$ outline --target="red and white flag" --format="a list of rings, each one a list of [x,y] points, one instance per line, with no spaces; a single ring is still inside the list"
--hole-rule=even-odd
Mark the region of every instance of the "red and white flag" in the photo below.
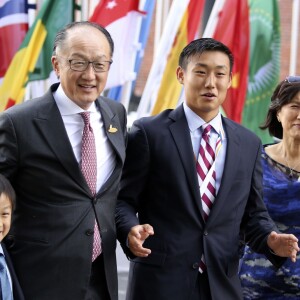
[[[226,116],[237,122],[241,122],[242,113],[246,97],[248,80],[249,57],[250,43],[249,20],[249,8],[247,0],[226,0],[222,9],[219,15],[219,19],[216,25],[213,37],[228,46],[231,50],[234,56],[234,64],[232,72],[232,85],[227,94],[226,100],[223,104],[223,108],[226,114]]]
[[[136,55],[139,48],[138,40],[140,31],[143,12],[139,11],[139,0],[102,0],[96,7],[89,21],[95,22],[106,28],[112,36],[115,46],[113,58],[113,63],[109,72],[108,80],[106,85],[106,89],[121,85],[128,81],[133,81],[136,77],[134,70]]]
[[[0,0],[0,85],[3,78],[14,55],[19,48],[28,30],[28,12],[27,14],[28,5],[27,0]]]

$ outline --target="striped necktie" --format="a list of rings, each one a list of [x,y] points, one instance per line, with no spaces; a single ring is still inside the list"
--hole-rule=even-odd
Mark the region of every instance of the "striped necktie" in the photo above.
[[[210,142],[210,137],[212,126],[208,124],[204,124],[202,127],[203,131],[200,146],[198,158],[196,164],[197,175],[199,184],[203,214],[204,220],[207,221],[209,215],[215,199],[216,195],[216,181],[215,162],[216,154],[215,149],[219,148],[221,144],[220,134],[217,140],[215,147]],[[202,254],[201,261],[199,267],[199,271],[202,273],[206,268],[204,257]]]
[[[82,112],[80,114],[84,122],[84,126],[82,138],[81,153],[81,170],[91,191],[94,196],[96,195],[97,171],[97,160],[95,140],[93,130],[90,124],[90,112]],[[98,226],[95,219],[94,230],[94,238],[93,243],[92,262],[100,255],[102,250],[101,247],[101,238]]]

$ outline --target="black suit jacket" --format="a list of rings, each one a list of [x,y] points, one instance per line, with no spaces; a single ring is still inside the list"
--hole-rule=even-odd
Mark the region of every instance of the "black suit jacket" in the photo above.
[[[117,299],[118,295],[115,251],[116,245],[116,238],[114,217],[116,199],[119,188],[119,180],[125,156],[126,133],[126,115],[124,107],[119,103],[100,97],[96,102],[102,116],[108,140],[116,154],[116,166],[112,174],[94,198],[91,193],[77,163],[60,114],[52,93],[58,88],[56,83],[43,97],[26,102],[7,110],[0,115],[0,172],[9,178],[17,194],[17,203],[11,230],[8,239],[9,250],[18,276],[26,298],[32,300],[47,300],[84,299],[89,281],[91,269],[91,259],[95,213],[99,222],[102,237],[105,272],[111,299]],[[107,129],[111,126],[117,129],[116,133]]]
[[[151,300],[156,299],[189,300],[196,284],[199,262],[204,251],[212,299],[225,300],[242,299],[240,283],[238,276],[240,227],[242,229],[246,240],[255,251],[265,253],[275,263],[282,262],[271,256],[266,242],[267,234],[276,229],[267,212],[262,199],[262,169],[260,161],[261,143],[255,135],[241,126],[225,118],[222,118],[227,140],[227,149],[224,170],[219,190],[207,222],[204,222],[193,151],[188,125],[182,106],[174,110],[166,110],[156,117],[144,118],[136,121],[129,134],[127,154],[122,177],[120,193],[118,197],[116,219],[118,237],[125,252],[132,260],[131,264],[127,300]],[[144,246],[153,252],[146,258],[134,257],[126,245],[127,234],[132,226],[147,223],[152,225],[155,233],[145,241]]]
[[[3,242],[1,244],[5,258],[6,263],[9,270],[12,282],[13,290],[13,294],[14,300],[23,300],[25,299],[17,277],[14,269],[13,264],[10,258],[10,256]]]

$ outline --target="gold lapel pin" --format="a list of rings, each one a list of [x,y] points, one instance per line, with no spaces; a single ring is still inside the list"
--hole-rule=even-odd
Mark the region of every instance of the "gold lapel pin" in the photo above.
[[[119,130],[111,125],[110,126],[108,130],[109,133],[115,133]]]

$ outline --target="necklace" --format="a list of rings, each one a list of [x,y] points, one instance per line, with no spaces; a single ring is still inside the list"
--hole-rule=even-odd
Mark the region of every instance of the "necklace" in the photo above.
[[[300,167],[300,162],[297,162],[295,166],[290,166],[289,162],[283,154],[284,161],[285,159],[286,164],[289,169],[290,175],[289,173],[289,178],[293,178],[294,176],[294,172],[297,172],[296,169],[299,165]]]

